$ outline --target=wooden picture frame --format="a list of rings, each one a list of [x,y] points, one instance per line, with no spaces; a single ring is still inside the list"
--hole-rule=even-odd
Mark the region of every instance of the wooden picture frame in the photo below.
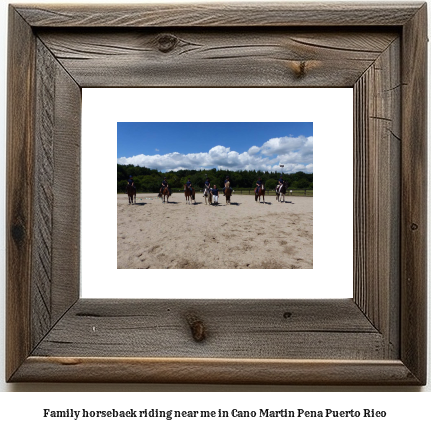
[[[124,382],[409,385],[426,384],[426,286],[427,194],[426,77],[427,16],[425,3],[399,4],[351,3],[306,4],[297,3],[168,5],[11,5],[9,11],[7,154],[7,302],[6,379],[10,382]],[[264,87],[352,87],[354,91],[354,299],[328,300],[93,300],[80,298],[80,140],[81,88],[86,87]]]

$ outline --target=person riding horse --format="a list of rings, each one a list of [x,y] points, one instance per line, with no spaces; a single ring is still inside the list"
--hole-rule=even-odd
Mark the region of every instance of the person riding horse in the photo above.
[[[134,176],[130,175],[128,181],[128,185],[132,187],[133,187],[135,194],[136,192],[136,187],[134,183],[133,177]]]
[[[190,193],[193,193],[192,184],[189,178],[188,181],[186,183],[186,188],[190,190]]]
[[[129,200],[129,204],[133,203],[134,199],[136,204],[136,186],[134,185],[134,181],[132,175],[130,175],[127,183],[126,192],[128,194]]]
[[[284,181],[281,175],[280,178],[279,178],[277,187],[276,192],[280,192],[281,189],[284,184],[285,186],[285,179]]]
[[[210,182],[208,178],[207,178],[204,185],[204,192],[203,197],[207,196],[206,195],[207,189],[209,192],[210,188]]]
[[[163,190],[166,188],[168,189],[169,195],[170,197],[171,195],[171,190],[168,184],[166,177],[165,176],[161,184],[162,186],[160,190],[160,194],[162,194]]]
[[[224,182],[223,195],[225,196],[226,183],[229,183],[229,187],[231,191],[233,189],[230,186],[230,181],[229,176],[226,176],[226,178]]]
[[[262,187],[263,183],[260,177],[259,176],[257,183],[256,181],[256,186],[257,186],[255,190],[255,193],[258,194],[261,187]]]

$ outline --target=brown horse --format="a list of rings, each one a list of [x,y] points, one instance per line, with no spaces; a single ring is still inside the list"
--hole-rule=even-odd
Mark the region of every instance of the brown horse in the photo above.
[[[280,202],[285,202],[285,198],[286,188],[285,184],[284,184],[280,186],[276,192],[276,200]]]
[[[256,203],[259,197],[259,204],[260,202],[261,196],[263,199],[263,203],[265,203],[265,189],[263,183],[262,186],[258,188],[257,186],[255,189],[255,199]]]
[[[184,185],[184,189],[186,200],[186,205],[187,203],[191,204],[193,200],[194,200],[196,204],[195,197],[195,191],[193,187],[192,186],[192,191]]]
[[[170,197],[168,187],[165,187],[161,189],[160,190],[158,197],[160,197],[162,200],[164,204],[165,202],[165,198],[167,203],[168,203],[169,195]]]
[[[129,184],[128,184],[126,188],[126,192],[128,195],[129,200],[129,204],[133,204],[136,203],[136,188]]]
[[[226,182],[225,185],[225,190],[226,204],[227,205],[229,204],[230,206],[230,199],[232,192],[230,188],[230,182]]]

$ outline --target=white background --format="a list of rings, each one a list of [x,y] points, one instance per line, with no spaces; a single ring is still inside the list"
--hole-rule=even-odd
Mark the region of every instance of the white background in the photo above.
[[[83,89],[82,196],[82,297],[89,298],[307,298],[351,298],[353,290],[353,123],[353,89],[282,89],[278,88],[246,89],[165,89]],[[295,270],[253,270],[163,269],[157,270],[117,269],[117,199],[116,188],[117,122],[159,121],[162,111],[164,121],[298,122],[313,121],[313,155],[314,175],[313,206],[313,269]],[[97,202],[97,212],[103,211],[103,217],[94,217],[94,195],[86,184],[92,183],[95,173],[95,166],[103,166],[102,172],[111,171],[110,177],[103,175],[104,190]],[[163,109],[169,99],[170,110]],[[220,279],[229,280],[229,283],[220,283]]]
[[[85,424],[62,420],[46,420],[42,418],[42,408],[62,409],[71,408],[167,408],[173,404],[179,409],[186,409],[195,406],[199,408],[230,408],[256,409],[270,405],[276,408],[300,408],[304,405],[311,409],[334,408],[365,408],[386,409],[390,414],[388,419],[382,420],[361,419],[352,421],[311,419],[306,422],[256,422],[247,420],[246,426],[251,427],[255,424],[286,430],[291,425],[317,426],[321,429],[350,429],[354,430],[391,428],[395,430],[412,428],[425,429],[429,426],[430,384],[423,388],[383,387],[297,387],[275,386],[242,386],[160,385],[66,384],[6,384],[0,379],[0,410],[0,420],[5,429],[13,426],[19,429],[30,426],[36,429],[58,430],[61,425],[63,430],[76,429],[93,429],[97,426],[108,426],[106,422],[89,422]],[[0,10],[0,148],[0,170],[2,174],[1,183],[5,184],[5,133],[7,3],[1,1]],[[200,427],[204,425],[211,430],[223,426],[237,426],[243,423],[235,419],[224,422],[217,421],[211,422],[175,422],[157,423],[157,430],[170,426],[191,428],[193,423]],[[5,235],[3,228],[0,233],[0,261],[2,275],[1,280],[0,313],[4,316]],[[4,370],[4,320],[2,318],[0,336],[0,368]],[[0,187],[0,223],[4,227],[4,210],[5,188]],[[153,422],[138,423],[133,426],[127,424],[127,430],[144,429]],[[253,393],[241,393],[227,392],[219,395],[218,391],[253,391]],[[162,391],[182,391],[182,393],[170,392],[161,394],[144,392],[159,392]],[[104,393],[112,391],[122,391],[127,392],[122,394]],[[127,422],[113,422],[108,425],[121,425]],[[52,2],[45,0],[44,3],[65,3],[59,0]],[[41,394],[24,393],[33,391],[45,392]],[[87,391],[74,395],[75,391]],[[28,3],[17,0],[13,3]],[[428,393],[411,393],[424,391]],[[96,3],[90,0],[85,3]],[[197,394],[193,391],[204,391]],[[59,391],[64,393],[48,392]],[[308,393],[295,393],[299,391]]]

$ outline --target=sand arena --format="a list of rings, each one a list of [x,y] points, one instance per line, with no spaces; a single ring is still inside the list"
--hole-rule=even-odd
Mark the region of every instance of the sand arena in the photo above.
[[[187,204],[183,193],[174,193],[166,204],[155,194],[138,194],[136,205],[129,205],[127,194],[117,196],[117,268],[122,269],[193,269],[202,268],[225,269],[249,269],[253,268],[268,269],[306,269],[313,267],[313,197],[286,196],[286,203],[277,202],[275,196],[266,196],[266,204],[255,202],[253,195],[232,195],[231,205],[226,205],[225,197],[220,196],[218,206],[206,205],[201,192],[196,194],[196,204]]]

